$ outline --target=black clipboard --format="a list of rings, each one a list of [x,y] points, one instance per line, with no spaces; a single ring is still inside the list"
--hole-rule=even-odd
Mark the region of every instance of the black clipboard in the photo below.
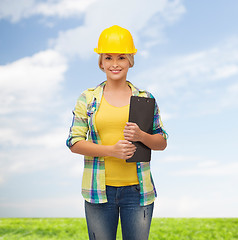
[[[140,128],[141,130],[150,134],[152,134],[153,130],[154,111],[155,107],[155,99],[153,98],[140,97],[136,96],[131,96],[130,102],[129,117],[129,122],[133,122],[137,124]],[[126,162],[149,162],[151,159],[151,149],[146,146],[142,143],[138,141],[139,142],[133,142],[133,144],[137,147],[136,151],[132,157],[132,158],[126,160]]]

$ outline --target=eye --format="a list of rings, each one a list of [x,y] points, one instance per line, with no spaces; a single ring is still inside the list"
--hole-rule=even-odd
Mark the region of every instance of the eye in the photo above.
[[[111,57],[108,56],[104,58],[107,60],[111,60]]]
[[[124,60],[126,58],[124,56],[120,56],[119,58],[120,60]]]

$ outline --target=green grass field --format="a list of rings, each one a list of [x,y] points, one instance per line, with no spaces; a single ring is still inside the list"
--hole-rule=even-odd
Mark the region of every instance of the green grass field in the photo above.
[[[238,240],[238,218],[218,218],[212,219],[190,218],[153,218],[149,240],[211,240]],[[0,221],[0,239],[9,240],[17,240],[21,239],[28,240],[40,240],[44,239],[57,240],[86,240],[88,239],[85,219],[81,218],[26,218],[2,218]],[[117,239],[122,239],[120,228],[119,226]]]

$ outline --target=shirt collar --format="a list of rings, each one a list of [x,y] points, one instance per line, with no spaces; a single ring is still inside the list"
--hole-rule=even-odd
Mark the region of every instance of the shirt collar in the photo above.
[[[103,92],[103,89],[106,84],[106,81],[104,81],[94,88],[87,89],[90,91],[93,91],[94,96],[97,98],[100,98],[97,100],[100,100],[102,96]],[[144,91],[139,89],[132,84],[131,82],[127,81],[128,85],[131,89],[132,91],[132,95],[134,96],[138,96],[141,92],[145,92]]]

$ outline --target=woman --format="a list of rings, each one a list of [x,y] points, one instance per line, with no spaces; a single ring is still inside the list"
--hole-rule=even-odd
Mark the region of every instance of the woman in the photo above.
[[[88,89],[82,93],[78,100],[75,108],[73,121],[69,136],[67,140],[67,145],[73,153],[81,154],[85,156],[84,163],[85,161],[82,185],[82,194],[85,200],[85,211],[89,235],[89,239],[106,240],[111,240],[116,239],[116,235],[119,216],[120,215],[123,239],[132,240],[144,240],[148,239],[154,204],[156,193],[150,170],[150,164],[147,162],[137,162],[127,163],[126,160],[132,157],[136,150],[136,146],[131,142],[140,141],[152,150],[164,150],[167,145],[166,139],[167,135],[163,128],[158,108],[156,103],[155,108],[153,128],[153,134],[149,134],[140,130],[137,124],[128,122],[130,97],[132,96],[149,97],[154,98],[149,92],[140,90],[127,80],[127,72],[134,64],[134,55],[137,51],[134,46],[133,39],[129,31],[116,25],[104,30],[99,37],[98,46],[95,50],[99,55],[99,68],[105,72],[107,80],[99,85],[95,88]]]

